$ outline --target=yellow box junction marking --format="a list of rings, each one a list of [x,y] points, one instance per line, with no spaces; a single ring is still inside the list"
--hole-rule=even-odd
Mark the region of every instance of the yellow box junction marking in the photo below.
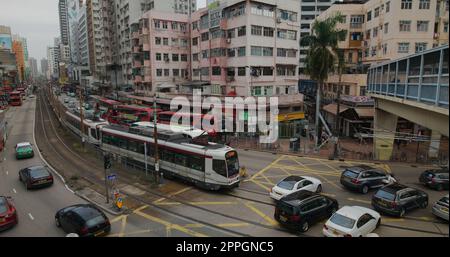
[[[248,202],[243,203],[251,210],[261,217],[265,220],[266,220],[269,225],[276,226],[278,224],[275,220],[268,216]]]

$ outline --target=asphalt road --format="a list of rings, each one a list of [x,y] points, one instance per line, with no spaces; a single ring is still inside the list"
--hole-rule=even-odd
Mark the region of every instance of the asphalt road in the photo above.
[[[1,155],[3,160],[1,164],[0,175],[0,195],[4,195],[11,196],[18,212],[19,218],[19,224],[15,227],[7,231],[0,232],[0,237],[12,237],[23,236],[40,237],[49,236],[53,237],[65,236],[64,232],[55,226],[54,217],[55,213],[60,209],[73,204],[83,203],[85,202],[66,189],[61,180],[55,176],[55,180],[53,186],[43,189],[27,191],[22,183],[18,180],[18,171],[23,168],[35,165],[45,165],[37,152],[36,146],[34,145],[35,156],[31,159],[21,160],[16,160],[14,149],[15,145],[20,142],[30,142],[34,144],[33,133],[36,104],[36,98],[28,98],[21,107],[16,107],[9,110],[7,114],[8,126],[8,138],[6,144],[6,148]]]

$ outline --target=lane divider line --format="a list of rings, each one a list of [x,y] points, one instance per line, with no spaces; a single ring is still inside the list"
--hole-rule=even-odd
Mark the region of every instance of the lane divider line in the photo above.
[[[12,190],[16,195],[17,193],[17,192],[15,188],[13,188]]]
[[[34,220],[34,218],[31,213],[28,213],[29,218],[32,220]]]

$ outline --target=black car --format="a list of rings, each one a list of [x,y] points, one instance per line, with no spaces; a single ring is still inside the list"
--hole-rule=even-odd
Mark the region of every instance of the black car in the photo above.
[[[95,206],[91,204],[80,204],[67,207],[61,210],[56,213],[55,218],[56,226],[62,228],[67,234],[73,233],[77,234],[82,237],[94,237],[101,236],[105,235],[109,233],[111,228],[109,220],[105,214]]]
[[[24,183],[26,189],[38,188],[50,186],[53,184],[53,177],[51,173],[47,168],[48,167],[40,166],[34,166],[26,168],[25,168],[19,171],[19,180]]]
[[[403,217],[407,211],[410,211],[419,208],[426,208],[428,205],[428,195],[424,192],[420,190],[396,183],[395,184],[391,184],[380,189],[376,193],[372,198],[372,205],[377,211],[388,214],[396,216]]]
[[[311,225],[329,217],[337,211],[339,207],[338,202],[334,199],[317,193],[309,192],[311,191],[300,190],[300,191],[290,194],[280,199],[276,205],[274,217],[280,223],[290,228],[304,232],[308,231]]]
[[[378,188],[384,186],[387,182],[389,177],[386,172],[378,170],[372,167],[365,165],[358,165],[360,166],[355,166],[347,168],[343,171],[341,175],[340,182],[343,186],[349,189],[361,192],[361,193],[365,194],[372,188]]]
[[[422,173],[419,178],[419,181],[426,186],[437,190],[440,191],[444,189],[449,189],[449,172],[448,168],[444,168],[442,169],[437,169],[427,170]]]

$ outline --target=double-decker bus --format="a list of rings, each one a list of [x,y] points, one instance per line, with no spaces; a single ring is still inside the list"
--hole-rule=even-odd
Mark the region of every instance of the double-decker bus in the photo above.
[[[9,102],[11,106],[21,106],[22,104],[22,93],[18,91],[14,91],[9,93]]]
[[[133,105],[119,105],[114,108],[108,112],[107,119],[111,124],[116,124],[129,126],[133,123],[138,122],[149,122],[153,121],[154,111],[158,112],[162,111],[159,109],[155,109],[143,106]]]
[[[99,96],[90,96],[93,100],[97,106],[96,106],[100,112],[100,117],[103,119],[107,120],[109,115],[112,111],[114,109],[118,106],[122,104],[121,102],[103,97]]]
[[[158,132],[159,164],[160,171],[168,178],[176,177],[193,183],[199,187],[209,190],[218,190],[222,188],[233,188],[239,186],[240,179],[239,172],[240,168],[239,163],[238,154],[233,148],[223,145],[209,142],[202,144],[196,143],[192,139],[186,138],[183,134],[165,130]],[[125,127],[114,125],[101,127],[101,146],[102,150],[109,152],[131,161],[142,164],[144,168],[146,163],[153,168],[155,165],[154,136],[152,128],[134,127]]]

